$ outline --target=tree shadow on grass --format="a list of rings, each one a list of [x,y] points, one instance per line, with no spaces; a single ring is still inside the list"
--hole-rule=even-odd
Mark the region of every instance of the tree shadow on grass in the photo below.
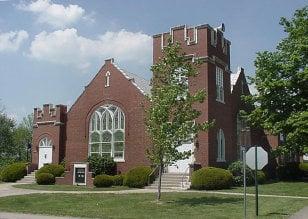
[[[290,216],[290,214],[281,212],[272,212],[265,214],[265,216]]]
[[[202,197],[184,198],[180,198],[176,200],[172,201],[169,201],[175,204],[182,205],[196,206],[199,205],[219,205],[228,203],[232,203],[234,204],[239,203],[243,201],[243,199],[238,197],[226,197],[204,196],[206,197]]]

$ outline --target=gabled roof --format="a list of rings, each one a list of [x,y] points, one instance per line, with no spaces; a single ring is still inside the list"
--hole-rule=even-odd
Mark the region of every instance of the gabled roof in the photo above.
[[[151,91],[150,81],[143,78],[142,77],[135,74],[122,69],[116,64],[113,61],[112,63],[127,79],[135,86],[140,90],[140,92],[144,94],[145,95],[149,95]]]
[[[231,93],[233,90],[233,88],[236,84],[240,75],[242,69],[239,67],[238,68],[236,73],[231,73],[230,75],[231,89]]]

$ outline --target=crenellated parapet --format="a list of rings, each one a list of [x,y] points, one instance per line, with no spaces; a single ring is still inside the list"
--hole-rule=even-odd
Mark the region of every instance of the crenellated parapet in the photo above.
[[[34,108],[34,128],[36,128],[40,126],[41,125],[52,124],[56,126],[59,125],[64,124],[66,116],[67,110],[67,106],[63,105],[58,105],[54,106],[51,104],[45,104],[44,103],[43,108]]]
[[[172,27],[169,32],[165,32],[160,34],[153,35],[153,60],[155,64],[162,55],[162,51],[167,45],[169,39],[172,43],[177,42],[180,44],[183,51],[186,55],[191,57],[194,59],[201,59],[224,66],[225,70],[229,72],[230,66],[230,48],[231,42],[224,37],[225,28],[223,23],[220,27],[214,28],[207,24],[203,24],[192,27],[188,27],[187,25],[183,25]]]

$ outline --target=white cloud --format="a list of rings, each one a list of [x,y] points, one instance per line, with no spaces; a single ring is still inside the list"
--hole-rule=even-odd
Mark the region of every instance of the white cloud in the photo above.
[[[45,23],[51,25],[52,27],[59,28],[63,28],[77,22],[78,21],[82,18],[86,19],[87,21],[87,16],[85,16],[85,10],[81,7],[77,5],[73,5],[71,4],[66,7],[64,5],[60,4],[53,3],[49,0],[36,0],[38,1],[33,1],[27,4],[25,3],[20,3],[17,7],[18,9],[31,12],[37,15],[38,16],[37,21],[40,23]]]
[[[85,69],[90,66],[92,61],[113,57],[118,61],[123,62],[132,61],[138,64],[148,64],[151,60],[152,44],[152,40],[151,36],[138,32],[130,32],[123,29],[117,32],[111,32],[109,31],[100,36],[96,39],[91,39],[78,35],[77,29],[71,28],[72,29],[59,30],[49,33],[44,31],[35,36],[35,37],[31,44],[30,49],[29,56],[35,59],[55,63],[57,64],[70,65],[74,66],[80,69]]]
[[[23,30],[19,30],[21,31],[13,31],[2,33],[0,33],[0,52],[13,52],[18,50],[21,45],[29,36],[27,32]]]

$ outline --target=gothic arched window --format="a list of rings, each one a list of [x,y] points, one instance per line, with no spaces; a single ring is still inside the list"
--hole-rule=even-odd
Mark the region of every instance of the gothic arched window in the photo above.
[[[219,129],[218,133],[217,134],[217,161],[220,162],[224,162],[225,160],[225,139],[224,134],[222,129]]]
[[[89,127],[89,155],[98,154],[102,156],[109,156],[114,158],[114,160],[124,160],[125,138],[125,116],[123,112],[119,107],[112,105],[105,105],[100,107],[92,114]]]

